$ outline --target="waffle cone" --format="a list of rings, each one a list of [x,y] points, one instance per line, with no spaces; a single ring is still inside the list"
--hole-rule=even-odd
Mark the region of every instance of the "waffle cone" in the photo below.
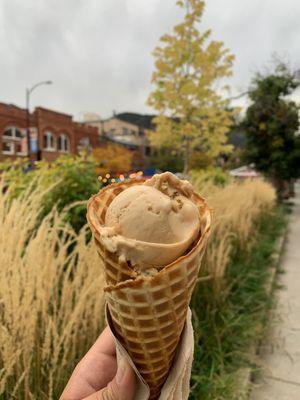
[[[129,182],[112,185],[102,190],[89,201],[87,217],[94,236],[98,252],[104,264],[107,287],[105,287],[106,299],[113,324],[114,332],[121,343],[125,348],[142,376],[150,388],[150,400],[158,399],[163,385],[169,373],[184,325],[190,300],[197,278],[206,240],[210,229],[211,213],[203,198],[194,192],[191,199],[198,207],[200,215],[201,227],[199,236],[187,252],[172,263],[162,268],[152,275],[146,276],[137,274],[127,262],[120,262],[116,255],[107,251],[100,242],[99,224],[104,224],[106,211],[113,198],[128,187],[143,182],[134,180]]]

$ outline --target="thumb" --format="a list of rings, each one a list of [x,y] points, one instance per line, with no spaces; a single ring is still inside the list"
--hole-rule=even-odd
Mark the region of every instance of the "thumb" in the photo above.
[[[121,359],[118,368],[117,373],[113,380],[104,388],[90,396],[87,397],[83,400],[133,400],[135,392],[136,387],[136,383],[135,374],[131,367],[125,359]]]

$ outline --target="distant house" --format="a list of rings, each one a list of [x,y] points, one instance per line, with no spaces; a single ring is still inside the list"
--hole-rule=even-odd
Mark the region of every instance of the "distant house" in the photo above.
[[[62,154],[77,154],[84,148],[90,150],[95,147],[99,146],[99,136],[97,128],[73,121],[72,116],[67,114],[47,109],[38,106],[33,112],[29,114],[29,125],[31,148],[35,153],[39,148],[41,159],[52,161]],[[14,159],[17,157],[27,157],[27,116],[26,109],[21,108],[11,104],[0,103],[0,144],[1,148],[0,157],[0,161],[6,159]]]
[[[101,141],[110,141],[126,147],[134,152],[133,163],[133,169],[143,169],[147,163],[147,159],[151,154],[151,150],[149,140],[146,134],[146,130],[154,130],[153,119],[156,115],[147,115],[128,112],[115,114],[111,117],[106,119],[95,118],[89,119],[87,117],[84,123],[98,128]],[[91,114],[86,117],[92,116]]]

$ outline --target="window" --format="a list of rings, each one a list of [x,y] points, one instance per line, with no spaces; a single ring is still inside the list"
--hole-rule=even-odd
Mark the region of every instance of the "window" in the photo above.
[[[11,155],[16,153],[19,155],[25,155],[26,152],[23,151],[24,143],[26,146],[26,142],[23,141],[27,139],[26,138],[25,132],[23,133],[21,129],[20,129],[16,127],[13,126],[6,128],[3,134],[3,136],[2,153],[5,154]]]
[[[82,137],[78,142],[77,149],[79,152],[83,150],[87,150],[89,153],[92,150],[90,140],[88,137]]]
[[[64,134],[60,134],[59,138],[58,139],[58,150],[62,152],[69,152],[70,148],[69,143],[69,138]]]
[[[4,132],[3,137],[6,138],[12,138],[13,136],[13,129],[8,129]]]
[[[22,133],[19,129],[15,129],[15,137],[19,139],[21,139],[23,137]]]
[[[123,128],[123,135],[128,135],[128,133],[129,133],[127,128]]]
[[[79,144],[83,146],[88,146],[90,145],[90,141],[89,137],[84,137],[80,139]]]
[[[149,146],[145,146],[145,156],[150,156],[151,154],[151,148]]]
[[[7,129],[6,129],[3,134],[3,138],[14,139],[19,140],[23,138],[24,136],[24,135],[21,131],[21,130],[15,127],[11,127]]]
[[[5,154],[14,154],[14,146],[13,142],[3,142],[2,145],[2,153]]]
[[[55,141],[53,133],[49,131],[47,131],[44,133],[43,140],[43,146],[46,151],[55,151]]]
[[[17,142],[16,144],[15,142],[15,152],[18,154],[23,154],[23,150],[21,142]]]

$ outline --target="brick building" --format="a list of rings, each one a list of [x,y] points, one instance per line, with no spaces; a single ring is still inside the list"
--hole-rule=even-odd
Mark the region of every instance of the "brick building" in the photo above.
[[[30,135],[32,147],[37,149],[37,143],[40,150],[41,158],[51,162],[60,155],[69,153],[76,155],[81,149],[86,148],[91,149],[99,146],[99,135],[97,127],[90,126],[85,124],[74,122],[72,116],[40,107],[38,107],[30,115]],[[0,157],[0,161],[8,158],[13,159],[17,157],[27,156],[27,146],[26,131],[27,121],[26,110],[10,104],[0,103],[0,144],[1,148]]]

